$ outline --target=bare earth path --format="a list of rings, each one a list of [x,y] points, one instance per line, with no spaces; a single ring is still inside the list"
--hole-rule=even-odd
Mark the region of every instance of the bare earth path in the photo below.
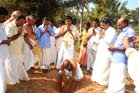
[[[58,77],[57,71],[56,69],[52,69],[47,72],[42,73],[38,68],[37,66],[35,69],[31,69],[28,73],[30,77],[31,80],[29,81],[20,81],[22,82],[13,86],[8,85],[8,89],[7,93],[60,93],[58,88],[57,81],[57,75]],[[87,73],[84,69],[83,72],[84,70],[84,76],[83,80],[77,82],[73,82],[71,88],[69,89],[69,93],[104,93],[104,91],[102,90],[95,90],[95,89],[97,86],[98,85],[94,82],[93,82],[90,80],[91,74]],[[130,78],[128,78],[127,81],[126,89],[126,93],[134,93],[133,91],[134,87],[132,82]]]

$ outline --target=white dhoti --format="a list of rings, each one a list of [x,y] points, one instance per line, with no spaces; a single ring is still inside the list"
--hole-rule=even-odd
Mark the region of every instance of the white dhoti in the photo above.
[[[9,84],[13,85],[17,83],[19,83],[19,79],[17,73],[17,66],[18,66],[16,61],[11,59],[11,57],[8,57],[5,62],[5,67],[6,71],[5,69],[7,78]]]
[[[14,65],[16,65],[15,69],[16,67],[16,75],[17,75],[19,80],[29,80],[28,74],[27,73],[23,64],[24,60],[24,56],[21,54],[15,55],[17,54],[13,54],[12,56],[11,54],[11,60],[17,63]]]
[[[24,47],[25,57],[24,65],[27,72],[30,68],[35,66],[35,61],[33,51],[32,51],[27,43],[24,43]]]
[[[72,60],[73,60],[74,56],[74,46],[65,46],[64,42],[63,44],[62,42],[61,47],[58,54],[58,58],[56,66],[57,69],[60,69],[60,64],[62,64],[63,60],[67,59]]]
[[[110,74],[109,81],[108,89],[106,93],[125,93],[125,87],[126,73],[126,65],[122,63],[114,63],[112,62],[110,70]]]
[[[131,78],[132,79],[133,79],[135,87],[135,89],[136,93],[139,93],[139,61],[138,63],[139,59],[139,52],[132,48],[130,48],[126,50],[126,55],[128,55],[129,53],[128,59],[128,63],[127,68],[128,66],[128,72]]]
[[[56,42],[54,37],[51,37],[51,45],[50,50],[51,58],[50,62],[56,64],[56,60],[57,52],[56,46]]]
[[[94,64],[96,56],[96,50],[95,50],[91,47],[93,46],[87,45],[87,70],[90,70],[91,67],[93,69]]]
[[[7,79],[5,69],[5,62],[6,58],[9,54],[8,50],[8,46],[6,45],[0,45],[0,52],[1,50],[0,55],[0,93],[5,93],[7,88]]]
[[[40,64],[39,62],[40,67],[44,65],[48,67],[50,66],[50,58],[51,60],[50,52],[50,48],[40,48]]]
[[[83,79],[83,73],[81,69],[79,64],[77,63],[76,71],[75,80],[79,81],[79,80]]]
[[[100,57],[99,59],[99,57],[97,58],[96,59],[94,66],[94,67],[91,78],[92,81],[96,81],[98,84],[106,86],[108,85],[109,75],[111,63],[112,62],[108,59],[104,59]]]
[[[96,55],[96,60],[95,58],[94,66],[91,79],[94,81],[96,81],[98,84],[106,86],[108,85],[109,77],[110,68],[111,64],[110,57],[111,53],[108,49],[109,45],[106,43],[104,39],[100,39]]]

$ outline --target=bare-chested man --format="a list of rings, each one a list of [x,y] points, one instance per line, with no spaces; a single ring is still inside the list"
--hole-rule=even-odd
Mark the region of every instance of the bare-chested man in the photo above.
[[[32,66],[33,68],[35,64],[34,55],[32,51],[32,50],[36,43],[36,36],[34,31],[33,30],[33,26],[35,22],[35,18],[31,15],[30,15],[26,17],[26,23],[24,25],[24,29],[26,33],[25,37],[24,35],[25,43],[25,48],[24,46],[25,50],[25,61],[24,66],[25,64],[25,69],[28,71]]]

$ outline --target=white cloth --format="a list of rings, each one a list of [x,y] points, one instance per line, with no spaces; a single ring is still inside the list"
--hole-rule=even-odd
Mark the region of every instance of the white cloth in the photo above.
[[[100,27],[96,27],[98,28],[95,28],[96,35],[93,35],[89,40],[87,44],[87,69],[88,71],[91,67],[93,70],[94,62],[95,62],[97,47],[98,49],[99,35]],[[93,32],[93,27],[88,30],[88,34],[92,34]]]
[[[65,43],[64,45],[62,42],[61,47],[58,54],[58,58],[56,66],[57,69],[60,69],[60,64],[64,61],[62,60],[69,59],[73,59],[74,57],[74,46],[70,47],[72,46],[69,46],[65,47]]]
[[[76,71],[75,80],[79,81],[79,80],[83,79],[83,73],[81,69],[79,64],[77,63],[76,67]]]
[[[5,61],[8,54],[8,46],[6,45],[0,45],[0,52],[1,50],[0,55],[0,93],[5,93],[7,88],[7,79],[5,71]]]
[[[126,73],[126,65],[121,62],[120,63],[116,63],[112,62],[110,70],[110,74],[109,81],[108,89],[106,93],[125,93],[125,87]]]
[[[56,39],[56,47],[57,51],[59,51],[62,41],[62,37],[58,37],[60,38]],[[60,27],[56,29],[55,32],[57,34],[61,31],[61,27]]]
[[[56,58],[57,54],[56,43],[55,37],[51,36],[50,39],[51,39],[51,43],[50,52],[51,56],[50,63],[52,63],[56,64]]]
[[[79,64],[77,62],[76,67],[76,73],[74,79],[77,81],[81,81],[79,80],[83,79],[83,73],[81,69]],[[67,78],[70,79],[68,78],[72,77],[72,71],[69,71],[65,69],[66,70],[64,70]],[[58,74],[62,74],[62,73],[61,69],[58,73]]]
[[[55,42],[56,42],[56,61],[57,63],[58,55],[58,54],[60,50],[60,48],[62,41],[63,36],[62,36],[58,38],[57,38]],[[60,27],[56,29],[55,32],[57,34],[61,31],[61,27]]]
[[[12,41],[9,47],[11,52],[12,53],[19,54],[23,54],[24,52],[24,41],[23,36],[18,37],[16,40],[14,40]],[[11,37],[17,34],[18,32],[18,28],[15,23],[15,21],[12,22],[5,26],[5,30],[8,37]],[[18,46],[18,47],[17,48],[17,46]]]
[[[60,69],[60,65],[63,61],[63,60],[67,59],[72,60],[74,57],[74,40],[72,36],[68,31],[63,37],[62,43],[58,54],[58,58],[56,66],[57,69]],[[76,32],[76,27],[73,25],[71,25],[70,28],[72,31],[73,35],[77,34],[76,33],[75,30]],[[63,28],[66,29],[66,26]]]
[[[39,65],[40,67],[44,65],[48,67],[50,66],[50,58],[51,60],[50,52],[50,48],[40,48],[40,61]]]
[[[18,75],[18,79],[23,80],[29,80],[29,78],[25,69],[23,65],[24,60],[25,62],[24,58],[24,54],[25,56],[24,51],[24,40],[23,36],[19,36],[17,39],[12,41],[9,47],[10,54],[10,58],[12,62],[16,62],[16,63],[12,65],[16,65],[15,66],[16,71],[15,69],[16,72],[17,77]],[[6,24],[5,30],[8,37],[11,37],[17,34],[18,32],[18,28],[15,23],[15,21],[12,22],[7,25]]]
[[[24,64],[26,71],[30,70],[30,68],[35,66],[35,61],[33,52],[30,48],[28,44],[25,42],[24,41],[24,45],[25,59]]]
[[[135,91],[138,93],[139,91],[139,61],[138,63],[139,59],[139,52],[137,51],[133,48],[129,48],[126,50],[126,54],[128,57],[128,63],[127,68],[128,66],[128,72],[131,78],[132,79],[133,79],[135,87]]]
[[[87,70],[90,70],[91,67],[93,69],[96,56],[96,51],[92,49],[92,46],[87,45]]]
[[[56,44],[56,40],[54,36],[51,36],[50,39],[51,39],[51,43],[50,52],[51,56],[50,63],[54,63],[56,66],[57,53]],[[52,27],[54,32],[57,33],[55,32],[57,28],[54,26]]]
[[[92,78],[90,78],[94,81],[95,81],[101,85],[103,85],[107,86],[108,84],[109,75],[110,65],[111,64],[110,59],[111,53],[108,49],[112,44],[113,46],[114,40],[115,40],[117,35],[115,29],[114,29],[111,27],[110,27],[106,30],[105,31],[105,35],[103,39],[102,37],[99,41],[98,49],[97,50],[96,57],[93,70],[92,74]]]
[[[5,72],[6,74],[5,69],[5,61],[9,54],[8,47],[7,45],[3,44],[4,45],[0,45],[0,93],[5,93],[7,88],[7,84],[6,86],[7,82],[7,78]],[[0,42],[4,41],[2,40],[7,40],[7,37],[3,28],[3,26],[0,22]]]

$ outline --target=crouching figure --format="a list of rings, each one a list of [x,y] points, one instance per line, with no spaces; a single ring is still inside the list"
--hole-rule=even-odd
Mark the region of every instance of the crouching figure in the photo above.
[[[68,93],[69,90],[72,83],[72,81],[80,81],[83,77],[83,73],[81,69],[79,64],[71,60],[64,60],[62,64],[61,63],[61,67],[58,73],[59,77],[58,75],[58,82],[60,89],[60,91],[64,93]]]

